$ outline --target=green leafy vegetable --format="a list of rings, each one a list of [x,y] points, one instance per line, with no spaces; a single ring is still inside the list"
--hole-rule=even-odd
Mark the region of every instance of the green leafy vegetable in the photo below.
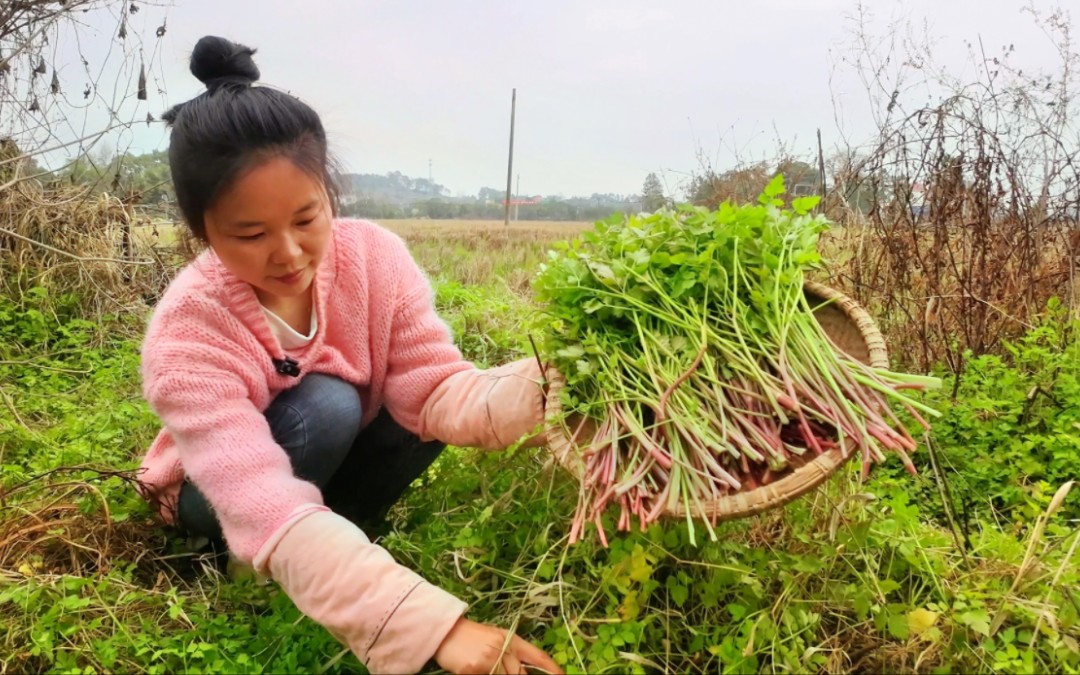
[[[724,204],[714,211],[688,205],[647,215],[615,216],[550,252],[533,285],[546,309],[541,328],[545,350],[566,380],[562,401],[565,411],[596,423],[596,433],[586,447],[579,508],[571,532],[571,542],[579,538],[587,521],[596,523],[603,542],[602,514],[607,507],[619,507],[618,529],[629,530],[634,519],[642,527],[681,504],[693,539],[695,516],[700,516],[715,540],[708,505],[734,493],[767,485],[833,447],[861,453],[864,474],[891,449],[915,472],[907,454],[917,446],[888,403],[897,403],[928,427],[920,413],[938,414],[902,391],[940,384],[934,379],[890,372],[865,365],[839,351],[816,320],[803,288],[805,270],[821,262],[816,245],[828,222],[823,216],[811,214],[817,198],[795,199],[790,209],[782,205],[783,179],[777,176],[754,205]]]

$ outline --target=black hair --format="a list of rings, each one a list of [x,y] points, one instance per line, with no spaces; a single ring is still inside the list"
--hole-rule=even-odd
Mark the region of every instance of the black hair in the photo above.
[[[178,205],[191,232],[201,240],[206,241],[204,214],[218,196],[247,169],[274,157],[286,157],[302,170],[323,183],[330,198],[331,208],[336,216],[338,193],[333,160],[328,151],[325,130],[317,113],[309,106],[290,94],[265,86],[251,86],[261,77],[252,57],[255,50],[220,37],[206,36],[197,41],[190,60],[190,72],[207,86],[207,91],[170,109],[162,117],[171,127],[169,162]]]

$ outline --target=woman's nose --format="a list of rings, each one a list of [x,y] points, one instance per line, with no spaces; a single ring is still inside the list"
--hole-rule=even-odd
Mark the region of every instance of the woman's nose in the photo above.
[[[289,235],[284,235],[278,241],[272,256],[272,261],[277,264],[288,264],[300,256],[301,252],[301,248],[296,238]]]

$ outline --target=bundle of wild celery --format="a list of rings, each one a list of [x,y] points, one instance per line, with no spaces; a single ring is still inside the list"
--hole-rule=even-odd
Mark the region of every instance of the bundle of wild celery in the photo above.
[[[724,205],[715,210],[684,206],[647,215],[614,217],[550,252],[533,285],[546,311],[542,313],[543,350],[566,380],[562,402],[565,411],[594,420],[598,430],[586,449],[578,512],[571,530],[571,542],[578,540],[587,522],[595,522],[604,541],[600,517],[608,507],[621,509],[616,527],[627,531],[635,520],[642,528],[681,502],[693,537],[694,516],[700,516],[715,539],[706,505],[732,493],[772,482],[823,452],[838,445],[861,453],[864,476],[873,462],[884,460],[882,448],[896,452],[910,471],[915,472],[907,453],[917,446],[890,405],[897,405],[928,428],[921,412],[938,415],[904,391],[939,385],[936,379],[872,368],[846,355],[835,346],[815,318],[804,291],[804,271],[820,263],[817,240],[829,221],[811,214],[817,198],[796,199],[785,209],[782,178],[777,176],[755,205]]]

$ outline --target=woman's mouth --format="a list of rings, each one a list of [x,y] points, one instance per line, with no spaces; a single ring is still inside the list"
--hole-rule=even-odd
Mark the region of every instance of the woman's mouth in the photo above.
[[[271,277],[275,280],[281,283],[289,285],[293,284],[301,280],[304,272],[304,268],[301,269],[286,275]]]

